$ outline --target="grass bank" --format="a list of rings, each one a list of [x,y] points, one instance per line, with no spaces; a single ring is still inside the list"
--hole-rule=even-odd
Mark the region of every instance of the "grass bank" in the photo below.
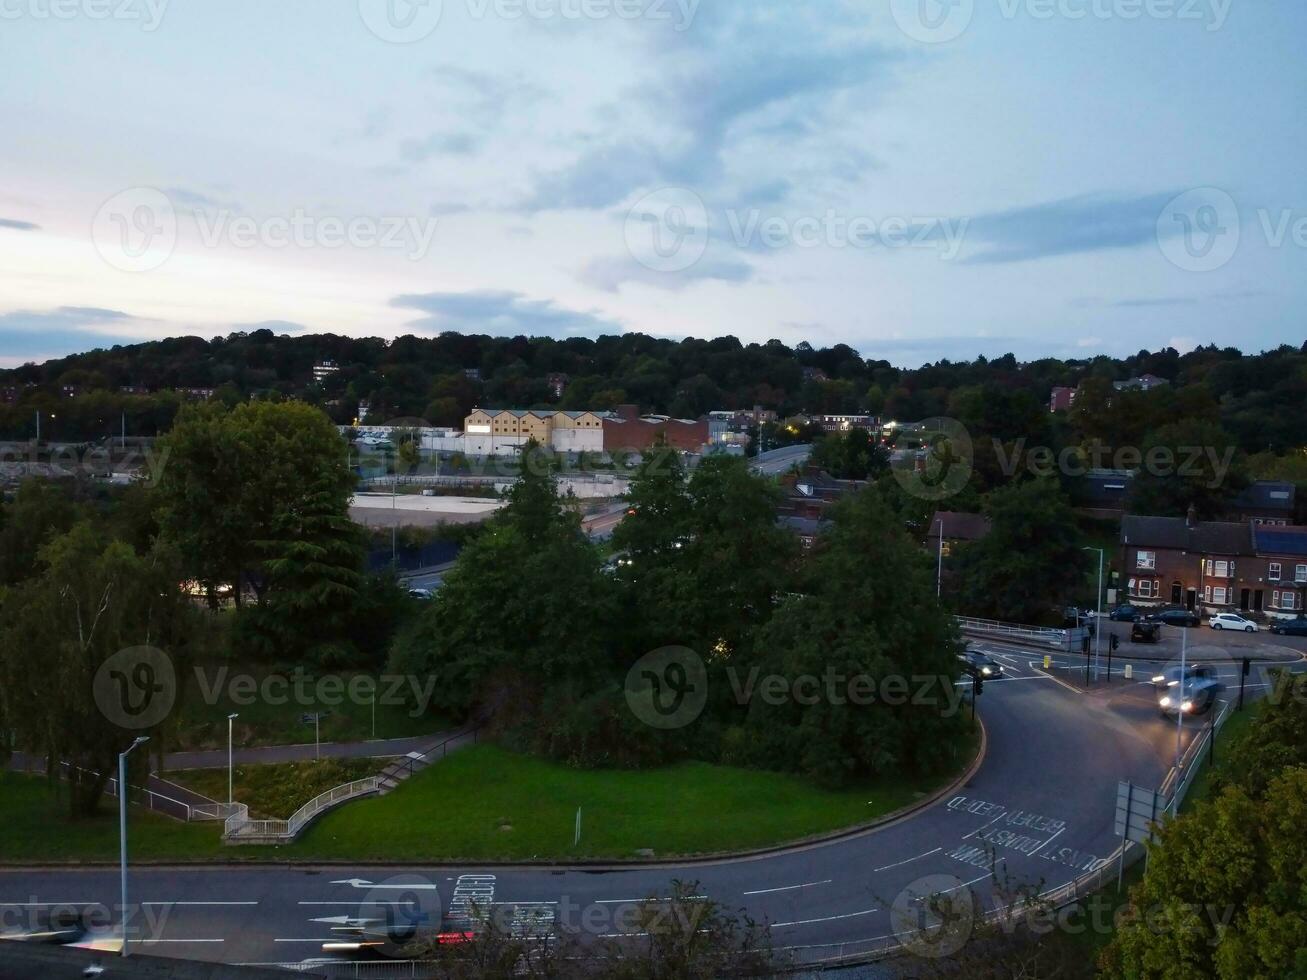
[[[304,804],[334,787],[379,773],[388,760],[366,759],[333,759],[280,764],[236,766],[232,774],[234,800],[247,805],[252,819],[288,818]],[[169,779],[215,800],[227,800],[229,774],[225,768],[172,772],[167,775]]]

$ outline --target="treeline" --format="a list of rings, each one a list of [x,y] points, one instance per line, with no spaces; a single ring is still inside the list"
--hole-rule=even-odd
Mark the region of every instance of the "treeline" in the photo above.
[[[1149,373],[1168,380],[1174,390],[1202,389],[1215,407],[1216,420],[1243,451],[1280,453],[1307,444],[1307,416],[1289,409],[1307,402],[1307,344],[1247,357],[1234,348],[1203,347],[1183,355],[1170,348],[1123,358],[1043,359],[1021,364],[1012,355],[899,369],[872,351],[866,356],[843,344],[817,349],[804,342],[792,347],[776,341],[745,344],[733,337],[674,341],[635,334],[588,339],[506,338],[448,333],[433,337],[405,336],[390,342],[320,334],[283,337],[265,329],[210,339],[180,338],[95,351],[0,372],[0,388],[16,388],[18,403],[0,406],[0,437],[31,438],[36,410],[54,414],[52,437],[72,442],[116,433],[125,410],[131,435],[165,431],[178,406],[174,389],[211,388],[230,405],[250,398],[294,397],[322,406],[337,424],[351,423],[361,400],[371,403],[371,419],[421,418],[435,425],[458,426],[473,406],[609,410],[626,401],[678,417],[697,417],[710,410],[764,407],[782,413],[869,413],[908,422],[982,406],[991,428],[1004,440],[1028,435],[1030,419],[1046,413],[1051,388],[1090,382],[1091,402],[1114,381]],[[1108,442],[1137,444],[1138,433],[1131,410],[1102,418]],[[340,370],[315,382],[314,364],[334,360]],[[159,393],[146,396],[121,394],[128,385]],[[561,395],[555,395],[550,376],[566,376]],[[63,386],[76,388],[78,397],[64,397]]]

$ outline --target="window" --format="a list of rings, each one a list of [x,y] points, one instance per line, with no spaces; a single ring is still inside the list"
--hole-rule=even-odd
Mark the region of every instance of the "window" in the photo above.
[[[1268,566],[1268,581],[1279,581],[1281,577],[1282,567],[1280,562],[1271,562]]]
[[[1223,587],[1216,587],[1212,589],[1212,600],[1214,604],[1222,605],[1227,603],[1227,598],[1228,590]]]
[[[1130,585],[1131,592],[1137,596],[1143,598],[1151,598],[1160,595],[1160,584],[1158,581],[1149,579],[1139,579],[1137,580],[1131,580]]]
[[[1302,583],[1307,583],[1307,564],[1297,564],[1295,572],[1295,582]]]
[[[1282,604],[1282,608],[1292,610],[1297,607],[1297,593],[1286,591],[1281,594]]]
[[[1152,569],[1156,568],[1156,552],[1152,551],[1137,551],[1137,567],[1142,568]]]

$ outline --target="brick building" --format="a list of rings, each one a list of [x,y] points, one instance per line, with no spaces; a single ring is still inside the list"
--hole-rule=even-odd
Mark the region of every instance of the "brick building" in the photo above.
[[[1262,525],[1255,522],[1201,522],[1188,518],[1126,516],[1122,520],[1122,560],[1128,601],[1141,605],[1174,605],[1209,613],[1233,611],[1264,614],[1279,618],[1300,615],[1307,597],[1307,527]]]
[[[660,415],[641,416],[636,405],[620,405],[615,413],[603,417],[603,451],[639,452],[652,447],[661,436],[672,447],[689,452],[698,452],[710,442],[710,423],[708,417],[697,420],[682,420]]]

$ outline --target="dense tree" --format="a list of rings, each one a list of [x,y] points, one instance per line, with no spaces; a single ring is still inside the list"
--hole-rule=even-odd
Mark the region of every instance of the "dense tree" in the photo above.
[[[141,555],[124,542],[108,540],[87,521],[46,543],[39,554],[38,574],[0,596],[0,729],[14,731],[19,748],[69,763],[70,801],[74,815],[92,814],[115,767],[115,756],[146,730],[125,727],[127,715],[115,708],[138,703],[147,712],[156,698],[167,706],[177,694],[176,682],[151,666],[146,672],[128,656],[114,678],[112,665],[101,670],[109,659],[132,648],[154,647],[175,658],[183,656],[191,629],[191,608],[177,587],[180,575],[176,552],[160,543]],[[105,696],[121,698],[106,705]],[[136,685],[130,691],[115,685]]]
[[[993,527],[986,537],[961,548],[956,562],[961,584],[960,608],[969,614],[1025,623],[1045,622],[1056,606],[1073,598],[1085,579],[1086,553],[1082,551],[1075,517],[1056,480],[1044,478],[1011,483],[989,494],[983,509]]]
[[[39,551],[51,538],[71,528],[78,518],[80,509],[73,502],[66,487],[52,481],[29,479],[20,484],[12,504],[0,509],[0,587],[17,584],[32,575],[36,568]]]
[[[1132,484],[1129,504],[1133,513],[1180,517],[1186,516],[1192,506],[1200,520],[1218,519],[1226,514],[1228,504],[1247,484],[1243,463],[1231,436],[1215,423],[1193,420],[1163,426],[1144,438],[1142,466]]]
[[[751,700],[744,729],[726,749],[759,766],[794,768],[830,785],[897,772],[932,772],[957,763],[956,752],[966,722],[953,695],[960,641],[951,617],[937,602],[929,560],[907,533],[896,528],[893,514],[873,488],[843,501],[835,511],[833,527],[823,533],[804,574],[805,592],[788,599],[761,630],[756,643],[759,675],[779,675],[794,683],[800,678],[818,678],[820,697],[806,697],[801,683],[777,705],[756,694]],[[867,691],[874,691],[869,703],[861,703]]]
[[[879,442],[876,435],[864,429],[856,428],[845,433],[826,435],[815,443],[810,459],[811,463],[822,468],[838,479],[864,480],[876,478],[889,469],[889,453]]]

